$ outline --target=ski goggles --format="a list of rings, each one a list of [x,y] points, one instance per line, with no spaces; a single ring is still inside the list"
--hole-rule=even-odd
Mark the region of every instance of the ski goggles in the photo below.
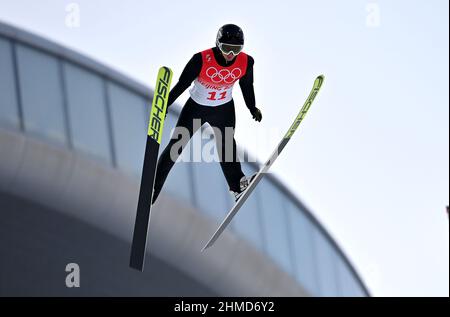
[[[226,55],[232,54],[235,56],[239,54],[242,50],[243,49],[243,45],[237,45],[222,43],[218,43],[218,48],[219,46],[220,51]]]

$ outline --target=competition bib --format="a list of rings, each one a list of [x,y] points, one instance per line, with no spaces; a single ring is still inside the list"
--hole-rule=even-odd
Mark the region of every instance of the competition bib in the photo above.
[[[242,52],[237,56],[235,61],[231,66],[227,67],[220,66],[215,59],[212,48],[202,52],[202,68],[199,76],[195,79],[194,84],[190,91],[191,98],[200,105],[209,106],[218,106],[231,101],[233,87],[235,82],[245,75],[247,67],[248,56]]]

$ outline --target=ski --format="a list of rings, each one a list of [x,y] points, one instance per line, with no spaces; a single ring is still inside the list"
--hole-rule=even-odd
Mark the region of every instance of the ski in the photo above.
[[[161,143],[164,124],[171,82],[173,75],[172,70],[167,67],[160,67],[158,74],[150,114],[145,152],[138,203],[131,249],[130,263],[130,267],[143,272],[145,257],[148,231],[151,212],[151,205],[157,165],[159,147]]]
[[[205,246],[203,247],[202,252],[213,245],[234,217],[266,173],[287,144],[295,132],[302,121],[323,84],[324,76],[322,74],[316,78],[310,94],[293,123],[286,134],[278,145],[268,161],[263,166],[253,179],[243,194],[242,194],[216,231]]]

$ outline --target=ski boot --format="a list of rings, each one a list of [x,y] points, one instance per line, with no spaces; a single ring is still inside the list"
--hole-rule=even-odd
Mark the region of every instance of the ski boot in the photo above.
[[[240,187],[238,192],[231,190],[230,191],[230,192],[233,196],[236,202],[237,202],[242,195],[248,187],[253,180],[256,175],[256,173],[249,177],[243,176],[240,181]]]

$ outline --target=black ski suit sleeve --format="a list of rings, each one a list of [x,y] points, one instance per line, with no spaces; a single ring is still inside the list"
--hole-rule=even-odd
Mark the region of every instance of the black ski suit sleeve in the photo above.
[[[252,111],[252,114],[256,107],[255,100],[255,96],[253,84],[253,71],[254,59],[250,56],[248,56],[248,61],[246,74],[239,80],[239,84],[241,88],[246,105],[250,111],[251,113]]]
[[[169,96],[168,102],[168,106],[172,105],[175,100],[184,92],[199,75],[201,70],[202,64],[202,57],[199,52],[192,57],[185,67],[183,71],[180,76],[179,80],[175,86],[171,90]]]

